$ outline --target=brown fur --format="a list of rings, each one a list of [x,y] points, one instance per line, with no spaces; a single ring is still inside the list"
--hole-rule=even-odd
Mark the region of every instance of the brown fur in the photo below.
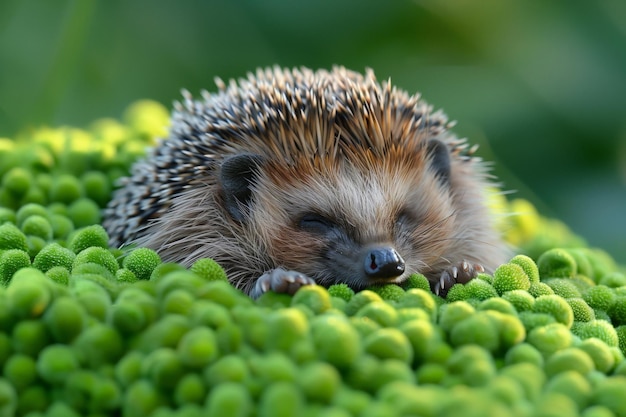
[[[373,244],[393,246],[407,262],[404,274],[384,282],[400,282],[413,272],[421,272],[434,282],[444,270],[464,260],[484,266],[489,271],[506,260],[507,250],[494,229],[485,201],[489,181],[483,163],[468,151],[465,142],[448,133],[449,124],[442,113],[433,113],[427,104],[384,82],[380,85],[370,71],[364,76],[338,67],[329,71],[267,69],[226,88],[219,80],[220,92],[195,102],[187,95],[184,106],[177,105],[169,138],[161,142],[143,161],[137,164],[107,209],[105,225],[115,246],[133,242],[156,249],[164,260],[190,265],[199,258],[212,257],[224,267],[233,283],[249,293],[257,278],[271,269],[282,268],[303,272],[324,286],[342,281],[358,289],[370,284],[359,271],[361,249]],[[220,165],[226,157],[243,153],[260,155],[264,162],[255,172],[250,203],[243,221],[236,221],[228,215],[219,178]],[[310,211],[331,219],[343,233],[339,244],[298,228],[298,219]],[[442,183],[432,170],[426,145],[432,138],[447,144],[451,157],[449,184]],[[337,250],[327,251],[331,243]]]

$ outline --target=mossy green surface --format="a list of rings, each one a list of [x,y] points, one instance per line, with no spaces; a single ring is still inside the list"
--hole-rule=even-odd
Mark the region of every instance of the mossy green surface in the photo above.
[[[427,278],[416,273],[402,285],[377,286],[357,293],[344,285],[305,288],[292,296],[268,293],[254,302],[229,284],[221,267],[209,258],[198,261],[188,270],[175,263],[163,263],[157,253],[145,248],[110,248],[106,231],[100,226],[101,210],[109,200],[117,180],[155,139],[150,132],[160,131],[167,121],[163,107],[151,102],[139,102],[128,110],[125,123],[108,120],[95,123],[90,131],[68,128],[34,130],[6,142],[0,169],[0,415],[35,416],[290,416],[385,417],[417,416],[448,417],[474,415],[521,416],[626,416],[623,398],[626,386],[626,282],[623,269],[600,250],[589,248],[560,223],[540,217],[527,201],[499,201],[498,209],[515,213],[506,232],[508,241],[519,248],[519,254],[490,275],[482,274],[468,284],[453,286],[446,299],[431,294]]]

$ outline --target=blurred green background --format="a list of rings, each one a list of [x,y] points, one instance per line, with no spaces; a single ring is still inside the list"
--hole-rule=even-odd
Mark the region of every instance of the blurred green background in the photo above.
[[[68,124],[82,126],[99,117],[119,117],[128,103],[141,98],[155,99],[170,107],[183,87],[195,93],[203,88],[214,90],[213,77],[240,77],[257,67],[269,65],[323,67],[339,64],[361,71],[370,66],[380,79],[391,78],[395,84],[411,92],[420,91],[425,99],[459,122],[455,132],[482,146],[478,154],[491,161],[506,190],[515,190],[517,196],[530,199],[544,215],[560,218],[592,244],[604,248],[622,262],[626,262],[626,2],[622,0],[521,1],[499,0],[376,1],[372,0],[265,1],[67,0],[43,1],[3,0],[0,4],[0,136],[10,136],[29,126]]]

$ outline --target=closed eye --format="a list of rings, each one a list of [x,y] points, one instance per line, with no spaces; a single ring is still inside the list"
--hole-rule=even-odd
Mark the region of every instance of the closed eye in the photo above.
[[[395,232],[398,236],[408,236],[419,226],[420,222],[419,218],[412,212],[408,210],[402,210],[396,217],[394,226]]]
[[[395,224],[400,227],[407,226],[410,224],[414,224],[416,222],[415,217],[414,215],[407,210],[403,210],[397,215],[396,219]]]
[[[335,223],[325,217],[315,213],[307,213],[300,218],[299,225],[300,229],[308,232],[322,235],[334,231],[337,227]]]

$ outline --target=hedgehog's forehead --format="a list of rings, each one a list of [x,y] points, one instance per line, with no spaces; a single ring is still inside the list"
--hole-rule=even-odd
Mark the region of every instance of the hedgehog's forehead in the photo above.
[[[330,216],[349,213],[352,221],[356,223],[376,223],[394,216],[411,200],[414,194],[428,178],[424,178],[425,157],[423,152],[399,155],[393,151],[386,157],[378,158],[371,154],[362,154],[358,159],[346,158],[315,158],[308,160],[302,160],[294,164],[271,162],[266,166],[257,185],[267,191],[259,194],[269,198],[262,204],[275,206],[273,210],[277,213],[281,212],[296,215],[311,211]]]

